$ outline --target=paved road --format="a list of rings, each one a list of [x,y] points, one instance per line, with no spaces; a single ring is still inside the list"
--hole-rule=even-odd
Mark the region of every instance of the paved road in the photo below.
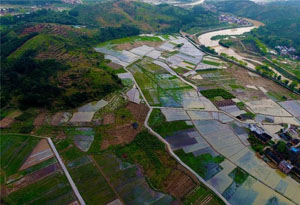
[[[54,153],[57,159],[65,174],[74,192],[74,193],[76,196],[81,205],[85,205],[85,203],[78,190],[74,182],[65,166],[62,160],[53,143],[51,139],[52,138],[47,138],[48,142],[52,149],[52,150]]]

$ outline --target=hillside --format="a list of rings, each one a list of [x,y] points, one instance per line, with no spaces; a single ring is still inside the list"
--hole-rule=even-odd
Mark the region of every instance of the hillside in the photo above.
[[[121,87],[120,82],[111,69],[107,67],[102,55],[93,51],[93,47],[99,43],[109,40],[145,33],[154,32],[164,33],[177,32],[181,29],[188,29],[194,27],[205,27],[209,25],[218,26],[219,22],[216,14],[209,12],[200,7],[196,7],[190,10],[168,5],[155,6],[143,3],[126,1],[114,1],[113,3],[109,2],[89,5],[80,5],[69,11],[57,12],[50,10],[40,10],[23,16],[7,16],[1,17],[2,26],[1,35],[1,46],[6,48],[1,54],[3,70],[2,74],[6,83],[1,89],[1,107],[5,106],[11,103],[22,107],[35,106],[74,107],[86,101],[103,97],[112,91]],[[16,68],[14,62],[20,61],[29,61],[35,65],[37,70],[41,70],[40,64],[49,59],[54,63],[58,63],[65,69],[49,69],[47,74],[48,78],[43,78],[48,85],[54,86],[56,91],[48,96],[42,92],[35,94],[29,89],[34,81],[37,89],[42,91],[38,79],[33,79],[41,76],[37,75],[31,76],[31,70],[24,65],[22,68]],[[14,80],[27,79],[32,83],[25,85],[15,86]],[[12,70],[19,72],[18,78],[13,77]],[[44,99],[41,103],[39,99]],[[27,70],[25,72],[19,70]]]
[[[1,65],[2,86],[1,89],[1,107],[14,104],[24,108],[35,106],[49,106],[53,109],[67,107],[75,107],[86,101],[103,97],[114,90],[121,87],[121,83],[112,71],[105,70],[105,64],[103,56],[95,52],[91,46],[94,41],[94,37],[95,33],[88,31],[77,30],[69,26],[50,24],[36,24],[23,28],[19,31],[16,29],[3,34],[2,42],[1,46],[4,45],[9,49],[1,53],[2,60]]]
[[[80,5],[69,11],[60,12],[56,12],[48,10],[41,10],[25,16],[21,18],[13,17],[1,17],[2,24],[7,25],[11,25],[17,23],[26,22],[55,23],[71,25],[83,25],[92,28],[102,28],[111,26],[115,27],[123,25],[134,25],[144,32],[177,32],[181,29],[186,29],[198,26],[198,27],[205,26],[213,26],[219,24],[217,15],[211,12],[207,11],[201,7],[196,7],[190,10],[185,9],[164,4],[156,6],[139,2],[125,1],[113,1],[115,2],[110,2],[95,4],[88,4]]]

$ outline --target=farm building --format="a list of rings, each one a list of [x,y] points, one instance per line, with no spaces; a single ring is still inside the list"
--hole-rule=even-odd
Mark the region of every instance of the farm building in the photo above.
[[[286,161],[284,160],[280,162],[278,168],[283,172],[286,174],[287,174],[292,170],[293,166],[294,165],[292,165]]]
[[[279,156],[277,156],[273,151],[272,152],[270,148],[267,148],[265,151],[265,156],[268,158],[277,165],[282,161]]]
[[[270,134],[265,133],[265,131],[261,128],[253,124],[250,124],[249,127],[252,134],[263,143],[265,144],[273,138],[269,135]]]
[[[283,139],[287,141],[290,141],[291,139],[291,138],[288,134],[284,133],[280,133],[279,136]]]

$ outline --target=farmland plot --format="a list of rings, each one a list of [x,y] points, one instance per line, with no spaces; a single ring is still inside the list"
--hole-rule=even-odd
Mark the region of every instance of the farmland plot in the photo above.
[[[188,120],[190,119],[186,112],[183,110],[177,110],[169,109],[165,108],[167,109],[161,109],[161,110],[164,115],[166,119],[166,121],[171,121],[184,120]]]
[[[87,127],[81,127],[75,128],[71,127],[73,128],[66,128],[66,132],[65,130],[67,136],[72,138],[76,147],[82,151],[87,152],[89,149],[94,140],[94,133],[95,135],[93,128]]]
[[[15,173],[19,170],[23,163],[30,154],[39,141],[39,139],[31,137],[32,136],[18,135],[7,135],[3,134],[5,135],[1,135],[1,154],[0,152],[1,160],[1,169],[5,171],[5,175],[8,176]]]
[[[145,64],[144,62],[141,64],[135,64],[128,68],[133,74],[138,84],[141,88],[146,98],[151,105],[159,105],[161,104],[165,106],[169,105],[170,106],[181,107],[181,95],[183,94],[182,90],[191,88],[185,84],[177,78],[168,74],[169,73],[159,66],[154,64]]]
[[[252,177],[251,176],[247,178],[247,179],[242,185],[242,186],[237,189],[233,195],[229,200],[230,204],[237,205],[242,203],[245,204],[267,204],[271,202],[272,201],[276,201],[276,204],[290,204],[291,202],[274,191],[268,187],[267,187],[260,182],[256,180]]]
[[[107,105],[108,103],[108,102],[104,100],[99,100],[101,101],[93,102],[89,103],[80,107],[74,112],[73,116],[70,121],[71,122],[88,122],[92,121],[92,119],[95,113],[96,112],[100,109]]]
[[[89,160],[84,159],[78,159],[71,162],[68,166],[68,170],[76,185],[80,193],[84,200],[88,204],[106,204],[113,201],[117,198],[111,187],[110,187],[105,178],[93,163]]]
[[[256,113],[273,116],[286,117],[291,117],[291,114],[289,113],[271,99],[265,99],[263,100],[246,102],[246,105],[255,113]]]
[[[229,174],[236,166],[229,161],[228,160],[224,160],[220,165],[223,169],[217,174],[215,176],[208,180],[209,185],[210,184],[218,190],[218,192],[223,193],[227,187],[231,184],[233,180],[229,176]]]
[[[21,135],[1,135],[1,169],[5,171],[0,174],[5,173],[6,176],[1,176],[2,181],[6,186],[3,187],[3,200],[9,204],[55,204],[65,204],[70,203],[76,200],[70,185],[57,162],[53,157],[53,154],[49,147],[45,139],[40,140],[31,136]]]
[[[182,37],[176,39],[171,41],[171,43],[178,44],[176,45],[180,44],[184,44],[180,47],[179,51],[184,54],[195,57],[201,60],[204,55],[204,53],[202,52],[189,42],[189,41]]]
[[[12,193],[3,199],[10,204],[67,204],[72,202],[76,200],[76,198],[73,192],[71,187],[68,182],[66,177],[60,172],[42,179],[35,183],[29,185]]]
[[[154,202],[158,204],[170,204],[173,200],[171,196],[152,190],[148,185],[146,180],[141,171],[141,170],[138,166],[120,161],[116,156],[110,153],[106,153],[99,155],[95,156],[95,159],[105,174],[109,179],[112,185],[124,201],[127,204],[131,204],[150,203]]]
[[[119,51],[113,50],[108,47],[98,47],[100,48],[95,48],[95,51],[105,54],[105,59],[109,59],[110,60],[114,63],[118,64],[125,67],[129,65],[140,58],[139,55],[137,55],[131,52],[125,50],[121,51]],[[136,52],[139,50],[133,50]],[[149,51],[150,53],[150,50]]]
[[[43,140],[40,140],[36,147],[33,150],[30,155],[26,160],[20,169],[21,170],[27,169],[27,168],[37,164],[50,158],[54,157],[54,155],[46,139],[41,139]]]
[[[294,100],[290,101],[280,102],[279,104],[284,107],[287,111],[294,115],[294,116],[300,120],[300,101],[298,100]]]

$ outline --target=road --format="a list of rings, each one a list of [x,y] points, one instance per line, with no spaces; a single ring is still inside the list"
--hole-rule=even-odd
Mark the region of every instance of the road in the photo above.
[[[72,188],[74,193],[78,200],[81,205],[85,205],[85,203],[78,190],[74,182],[65,166],[62,160],[53,143],[51,139],[52,138],[47,138],[49,144],[58,161],[70,184]]]

